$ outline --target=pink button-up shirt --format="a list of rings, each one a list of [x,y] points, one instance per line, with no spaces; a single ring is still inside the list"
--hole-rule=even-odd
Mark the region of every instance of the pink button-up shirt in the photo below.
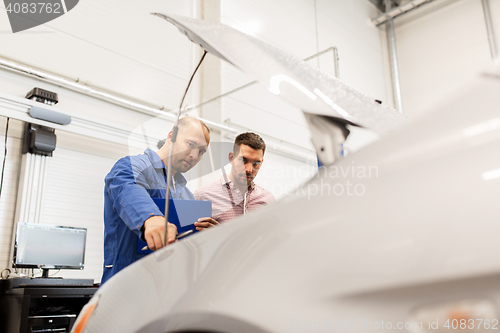
[[[221,178],[202,187],[194,192],[195,198],[198,200],[212,201],[212,217],[220,223],[227,221],[259,208],[264,205],[276,201],[271,192],[266,190],[252,182],[246,194],[242,194],[227,176],[223,175]]]

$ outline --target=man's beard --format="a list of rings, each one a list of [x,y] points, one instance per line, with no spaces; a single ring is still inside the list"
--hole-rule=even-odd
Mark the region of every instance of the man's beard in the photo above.
[[[193,167],[193,163],[181,158],[177,160],[174,160],[172,164],[173,168],[176,171],[182,173],[184,173],[188,171]],[[175,158],[175,155],[172,157]]]
[[[249,174],[244,174],[246,175],[239,175],[237,179],[238,184],[240,185],[244,185],[249,186],[253,180],[253,175]],[[248,178],[246,177],[250,177],[250,179]]]

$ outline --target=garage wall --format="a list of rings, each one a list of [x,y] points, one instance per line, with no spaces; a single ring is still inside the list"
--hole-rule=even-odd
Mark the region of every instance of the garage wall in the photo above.
[[[142,149],[129,147],[127,137],[123,138],[121,144],[68,132],[77,125],[69,125],[66,129],[56,129],[57,145],[52,157],[46,157],[45,171],[40,179],[37,192],[41,192],[41,207],[38,217],[34,220],[25,221],[47,224],[87,228],[86,268],[82,271],[72,271],[64,270],[50,273],[68,278],[72,277],[89,278],[99,281],[102,273],[103,252],[102,248],[103,230],[103,199],[104,177],[116,160],[123,156],[139,153]],[[0,239],[2,239],[0,250],[0,266],[9,267],[11,258],[11,246],[16,213],[23,201],[18,195],[22,190],[18,179],[29,173],[20,166],[22,158],[21,151],[23,122],[11,118],[9,126],[8,147],[5,171],[4,184],[0,201]],[[8,111],[9,105],[0,98],[0,114]],[[1,131],[5,132],[6,117],[2,117]],[[24,269],[23,274],[31,274]],[[35,270],[35,275],[42,273]],[[27,188],[27,193],[33,193]]]
[[[149,14],[153,12],[166,12],[188,16],[192,16],[193,1],[127,1],[112,0],[110,1],[82,1],[71,11],[57,19],[24,32],[14,34],[10,33],[10,25],[2,2],[0,6],[0,31],[5,31],[0,36],[0,56],[30,65],[87,84],[120,94],[129,98],[140,100],[153,106],[163,106],[168,109],[178,108],[179,100],[192,70],[192,44],[173,26],[165,21]],[[97,110],[86,110],[85,114],[99,117],[103,115]],[[110,116],[113,121],[127,121]],[[66,100],[61,96],[61,104]]]
[[[74,227],[82,227],[87,229],[86,253],[84,270],[63,270],[54,275],[69,278],[92,278],[99,282],[102,274],[103,256],[103,233],[104,177],[119,157],[128,154],[125,146],[114,145],[116,149],[89,149],[82,145],[82,141],[97,146],[103,142],[98,140],[94,140],[81,136],[61,132],[58,136],[59,145],[53,157],[47,160],[45,181],[43,191],[43,207],[39,223],[57,225],[70,225]]]
[[[453,91],[479,72],[493,63],[490,52],[482,4],[482,0],[438,0],[395,20],[396,28],[397,48],[399,63],[402,93],[405,114],[411,117],[415,117],[422,113],[433,104],[444,98],[453,98]],[[500,45],[500,1],[490,0],[491,11],[497,37],[497,44]]]
[[[159,108],[175,109],[201,52],[172,26],[160,19],[151,16],[150,12],[165,12],[196,17],[202,17],[201,4],[210,5],[210,1],[147,1],[111,0],[106,2],[84,1],[67,14],[42,26],[11,35],[6,12],[0,3],[0,57],[31,66]],[[381,69],[382,55],[379,32],[369,20],[380,13],[368,0],[337,1],[325,0],[279,0],[268,2],[257,0],[222,0],[218,8],[221,21],[272,43],[304,58],[332,46],[339,47],[341,79],[379,99],[385,100],[384,78]],[[58,145],[53,158],[48,160],[44,193],[44,207],[40,221],[44,223],[87,227],[89,232],[86,268],[83,272],[61,271],[58,275],[66,277],[90,277],[100,281],[102,253],[102,180],[117,158],[142,150],[128,148],[127,140],[117,143],[57,131]],[[271,149],[266,152],[266,161],[257,182],[272,191],[278,198],[307,179],[317,169],[308,130],[301,112],[256,86],[246,90],[221,100],[218,111],[219,122],[224,122],[241,131],[250,130],[262,134]],[[113,126],[125,131],[136,132],[139,124],[156,123],[151,116],[124,108],[47,83],[0,69],[0,93],[22,98],[35,86],[58,92],[60,101],[57,107],[69,115],[91,120],[97,124]],[[0,264],[6,267],[10,259],[9,247],[13,226],[21,157],[21,130],[7,143],[13,147],[7,161],[5,190],[0,201],[0,237],[2,244],[0,251]],[[216,91],[219,95],[251,80],[227,64],[221,62],[219,74],[220,85]],[[333,56],[330,52],[310,62],[333,74]],[[200,101],[201,79],[197,77],[186,103],[192,104]],[[277,151],[284,149],[309,158],[309,162]],[[210,88],[201,92],[203,98],[210,98]],[[231,141],[223,133],[222,140]],[[192,183],[194,190],[199,183]],[[171,123],[165,122],[166,130]]]
[[[371,24],[370,19],[379,15],[379,11],[371,2],[364,0],[337,1],[325,0],[278,0],[270,2],[263,0],[221,0],[221,22],[282,48],[303,59],[334,46],[338,48],[340,61],[339,63],[341,79],[377,99],[387,101],[384,81],[382,44],[379,30]],[[310,177],[317,169],[314,160],[315,155],[310,139],[310,134],[301,111],[281,100],[258,84],[221,99],[222,120],[243,131],[252,130],[262,135],[266,142],[311,157],[312,163],[284,155],[279,155],[270,149],[266,154],[265,162],[256,182],[270,189],[278,198],[286,194],[279,189],[291,188],[290,183],[298,185]],[[253,81],[230,65],[222,62],[221,67],[221,89],[223,93]],[[329,52],[308,62],[334,75],[333,53]]]
[[[188,16],[193,16],[194,1],[115,1],[84,1],[67,14],[53,21],[25,32],[12,34],[3,2],[0,6],[0,57],[50,72],[93,87],[114,93],[156,108],[176,109],[192,71],[195,46],[179,33],[177,29],[162,19],[151,16],[150,12],[168,12]],[[86,227],[88,231],[86,259],[86,268],[82,271],[61,271],[56,275],[67,277],[87,277],[99,281],[102,273],[103,193],[103,179],[115,161],[120,157],[141,151],[147,147],[129,149],[129,141],[126,137],[110,142],[57,130],[58,142],[54,157],[47,160],[44,193],[44,203],[40,223]],[[9,71],[0,70],[0,93],[21,98],[35,86],[59,93],[58,109],[71,116],[89,120],[96,126],[107,126],[134,133],[139,125],[150,121],[153,117]],[[18,122],[19,129],[16,133],[11,125],[8,144],[8,151],[4,187],[0,201],[0,268],[8,267],[10,262],[10,250],[21,165],[21,135],[22,123]],[[165,136],[171,125],[171,121],[159,120],[165,126]],[[192,103],[193,93],[188,95],[187,103]],[[0,124],[2,132],[5,124],[4,119]]]

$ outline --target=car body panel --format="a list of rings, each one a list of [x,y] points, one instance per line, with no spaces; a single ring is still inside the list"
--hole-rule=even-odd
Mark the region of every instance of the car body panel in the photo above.
[[[194,40],[259,80],[271,90],[308,113],[331,117],[388,134],[372,145],[325,168],[303,186],[282,200],[219,226],[196,234],[151,254],[121,271],[98,290],[99,301],[84,332],[183,332],[195,330],[210,332],[274,332],[315,331],[319,329],[338,329],[336,323],[348,325],[339,329],[369,331],[369,327],[353,327],[351,323],[390,321],[395,323],[413,320],[418,309],[427,305],[472,299],[488,299],[497,307],[500,301],[500,241],[500,211],[497,207],[500,194],[500,69],[480,75],[455,94],[421,116],[402,125],[402,117],[389,107],[375,105],[372,99],[330,76],[263,42],[217,23],[208,23],[180,17],[164,16]]]
[[[486,298],[498,306],[500,299],[500,243],[497,238],[500,231],[500,108],[500,77],[480,74],[475,80],[458,91],[455,96],[370,146],[339,161],[314,177],[300,189],[278,202],[160,250],[131,265],[107,282],[97,293],[101,298],[85,332],[178,332],[199,329],[209,332],[274,332],[315,331],[318,327],[363,320],[367,322],[407,322],[418,307],[444,302]],[[347,191],[349,181],[352,191],[363,186],[364,194],[334,194],[334,189]],[[375,167],[370,177],[361,175],[360,167]],[[370,331],[369,327],[357,327],[362,331]]]

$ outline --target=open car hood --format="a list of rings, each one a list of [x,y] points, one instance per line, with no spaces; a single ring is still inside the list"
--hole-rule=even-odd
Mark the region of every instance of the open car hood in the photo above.
[[[331,75],[274,46],[220,23],[206,21],[175,15],[154,13],[154,15],[161,17],[173,24],[194,43],[198,44],[207,51],[232,64],[261,83],[270,91],[298,107],[305,113],[335,118],[336,121],[369,128],[381,133],[390,131],[407,119],[390,106],[380,104],[371,97],[361,92]]]

